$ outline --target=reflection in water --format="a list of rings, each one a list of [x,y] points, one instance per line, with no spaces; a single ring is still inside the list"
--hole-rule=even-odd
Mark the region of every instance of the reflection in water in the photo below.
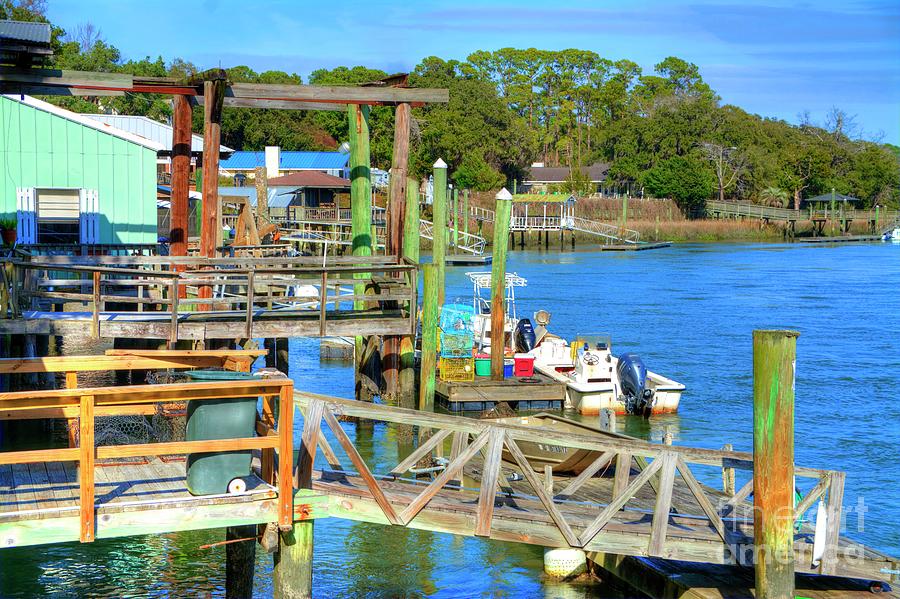
[[[650,418],[618,418],[619,431],[660,442],[667,426],[677,444],[718,448],[727,442],[744,451],[752,447],[750,332],[755,328],[790,327],[798,329],[797,425],[797,462],[848,472],[846,506],[864,496],[872,517],[857,537],[889,553],[900,554],[900,488],[892,484],[900,472],[894,458],[900,442],[900,427],[883,425],[900,420],[900,404],[888,401],[900,376],[900,355],[895,348],[900,332],[900,297],[893,287],[900,278],[897,247],[873,245],[833,247],[722,244],[679,247],[641,254],[513,252],[509,268],[528,278],[528,286],[518,297],[520,316],[547,307],[553,313],[552,330],[570,339],[583,332],[612,332],[614,351],[636,350],[651,369],[687,384],[680,414]],[[542,577],[542,548],[326,518],[315,525],[314,590],[315,596],[468,597],[476,596],[577,598],[626,596],[595,584],[557,583]],[[69,596],[223,596],[225,548],[199,550],[198,546],[224,539],[224,530],[213,530],[0,551],[0,597]],[[349,365],[319,362],[317,340],[294,338],[291,342],[291,375],[299,389],[352,398],[354,380]],[[408,436],[382,423],[364,427],[342,422],[374,472],[385,473],[409,453]],[[271,597],[271,557],[257,551],[255,596]],[[448,297],[465,299],[471,291],[463,269],[448,269]],[[67,345],[65,353],[99,353],[106,347],[87,342],[80,349]],[[878,297],[877,315],[859,310]],[[298,438],[303,419],[298,417],[295,430]],[[809,301],[810,288],[819,300]],[[707,482],[720,485],[717,475]]]

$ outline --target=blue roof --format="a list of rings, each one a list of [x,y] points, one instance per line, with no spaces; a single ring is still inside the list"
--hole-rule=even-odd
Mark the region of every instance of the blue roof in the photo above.
[[[280,168],[286,170],[304,169],[319,170],[344,169],[349,161],[349,154],[342,152],[308,151],[280,151]],[[220,162],[220,168],[228,170],[247,170],[265,166],[265,151],[235,151],[229,158]]]

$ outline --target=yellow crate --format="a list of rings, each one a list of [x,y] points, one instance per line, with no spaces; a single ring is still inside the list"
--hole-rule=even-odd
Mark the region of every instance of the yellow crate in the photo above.
[[[475,375],[474,358],[448,358],[442,357],[440,360],[440,378],[445,381],[452,382],[458,382],[473,381]]]

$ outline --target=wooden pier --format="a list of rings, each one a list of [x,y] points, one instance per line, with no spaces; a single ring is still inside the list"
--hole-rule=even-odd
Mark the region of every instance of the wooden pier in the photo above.
[[[522,379],[513,377],[502,380],[495,380],[489,377],[475,377],[474,381],[458,382],[450,382],[437,378],[435,390],[438,404],[450,412],[479,412],[492,409],[502,402],[507,404],[514,410],[560,410],[564,407],[566,385],[536,372],[533,377]]]

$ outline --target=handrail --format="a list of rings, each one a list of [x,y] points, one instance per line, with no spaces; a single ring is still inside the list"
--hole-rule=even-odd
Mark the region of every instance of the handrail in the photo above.
[[[96,539],[95,459],[218,451],[261,449],[269,459],[274,459],[272,451],[277,451],[279,459],[277,480],[279,525],[287,526],[293,523],[293,485],[292,466],[293,444],[293,383],[289,378],[252,381],[235,381],[204,383],[143,385],[120,388],[108,387],[26,392],[0,393],[0,415],[12,412],[44,411],[48,409],[77,408],[79,421],[79,447],[73,448],[0,452],[0,465],[36,462],[53,462],[74,461],[79,463],[80,542],[92,542]],[[133,413],[132,407],[171,401],[203,401],[227,398],[261,396],[271,407],[276,396],[279,401],[277,426],[273,436],[213,440],[134,444],[118,446],[95,447],[94,425],[98,407],[107,416]],[[274,472],[271,462],[266,466]]]
[[[320,441],[324,436],[323,422],[337,438],[367,490],[388,523],[408,527],[420,513],[453,480],[459,480],[464,467],[479,453],[483,455],[475,521],[475,535],[490,536],[498,484],[506,488],[505,476],[501,476],[501,458],[515,462],[529,484],[534,497],[542,503],[560,536],[569,546],[589,550],[597,536],[618,518],[621,527],[624,506],[647,484],[655,494],[652,522],[643,526],[650,539],[642,556],[672,557],[669,539],[670,520],[683,526],[690,522],[694,530],[711,532],[725,547],[726,563],[744,563],[737,547],[745,536],[752,536],[752,520],[747,498],[752,489],[747,484],[730,499],[701,485],[691,469],[699,465],[753,471],[753,457],[751,453],[656,444],[606,432],[592,435],[430,413],[297,391],[293,398],[305,416],[298,476],[302,488],[312,488],[312,472],[317,443],[331,465],[348,474],[332,451]],[[401,504],[392,504],[378,480],[386,477],[372,472],[336,419],[341,416],[403,424],[432,432],[421,439],[420,446],[391,470],[387,477],[399,478],[453,437],[449,463],[417,496]],[[813,479],[816,484],[800,501],[794,518],[799,522],[816,500],[824,500],[828,509],[826,550],[818,569],[821,574],[835,574],[838,563],[843,472],[796,467],[796,477]],[[570,480],[562,491],[553,490],[552,469],[540,478],[523,453],[521,443],[594,450],[598,455],[582,474]],[[563,510],[572,496],[596,474],[613,463],[617,464],[610,503],[598,503],[596,499],[577,500],[580,513],[593,520],[577,535]],[[700,514],[671,513],[675,481],[678,474],[699,508]],[[799,552],[809,551],[807,527],[797,539]],[[635,478],[629,475],[635,463],[639,472]],[[740,504],[742,511],[731,515]]]

